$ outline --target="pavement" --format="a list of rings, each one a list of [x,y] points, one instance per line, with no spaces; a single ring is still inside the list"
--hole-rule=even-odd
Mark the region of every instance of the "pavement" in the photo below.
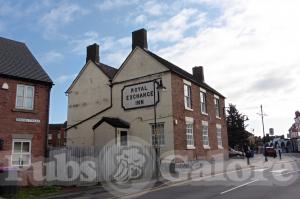
[[[136,182],[136,189],[126,192],[126,186],[123,186],[124,190],[120,190],[116,191],[115,186],[111,185],[83,187],[73,192],[44,197],[43,199],[60,199],[67,198],[80,199],[113,198],[137,198],[156,199],[172,197],[172,199],[182,198],[186,199],[193,198],[226,198],[230,199],[239,198],[270,198],[274,199],[294,196],[299,199],[300,189],[300,161],[298,161],[300,154],[284,154],[282,160],[272,158],[268,158],[268,162],[264,162],[264,157],[260,155],[254,156],[256,157],[250,160],[250,165],[247,165],[246,159],[231,159],[227,161],[216,161],[213,165],[203,166],[193,169],[193,171],[182,171],[178,176],[164,175],[165,179],[161,179],[162,183],[154,186],[154,181],[146,184],[149,186],[144,186],[143,182]]]

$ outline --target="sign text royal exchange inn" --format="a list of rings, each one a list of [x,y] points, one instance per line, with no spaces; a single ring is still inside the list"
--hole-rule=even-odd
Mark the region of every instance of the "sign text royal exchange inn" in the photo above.
[[[159,101],[159,97],[157,89],[156,91],[155,102],[154,104],[154,85],[155,85],[154,81],[149,81],[145,82],[124,86],[122,90],[122,106],[125,110],[141,108],[146,107],[154,106],[155,103],[157,104]]]

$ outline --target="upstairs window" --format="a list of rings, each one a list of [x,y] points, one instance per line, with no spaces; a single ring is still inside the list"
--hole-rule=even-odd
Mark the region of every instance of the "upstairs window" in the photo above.
[[[215,108],[216,116],[217,118],[221,118],[221,113],[220,100],[218,96],[215,96],[214,99]]]
[[[202,121],[202,136],[203,144],[204,148],[209,148],[209,141],[208,126],[208,122],[206,121]]]
[[[191,85],[190,85],[186,83],[184,83],[184,98],[185,108],[188,109],[192,109],[192,105],[191,94]]]
[[[200,93],[200,105],[201,113],[203,114],[207,114],[207,98],[205,90],[202,90],[201,88]]]
[[[34,104],[34,86],[31,86],[18,84],[17,86],[16,101],[16,108],[19,109],[33,110]]]

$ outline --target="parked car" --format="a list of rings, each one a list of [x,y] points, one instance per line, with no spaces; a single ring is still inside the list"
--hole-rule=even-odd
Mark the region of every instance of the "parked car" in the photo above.
[[[244,158],[244,153],[240,151],[235,150],[231,148],[229,148],[229,157],[231,158],[235,157],[236,158]]]
[[[265,151],[265,155],[268,156],[276,158],[277,157],[276,150],[272,147],[266,147]]]

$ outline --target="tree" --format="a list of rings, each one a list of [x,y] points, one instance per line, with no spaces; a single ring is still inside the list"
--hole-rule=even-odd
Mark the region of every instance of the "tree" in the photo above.
[[[226,116],[227,123],[227,127],[229,146],[233,148],[234,148],[237,146],[241,147],[246,143],[248,142],[249,132],[246,131],[247,124],[246,126],[244,122],[248,120],[248,117],[240,113],[239,112],[234,104],[229,104],[229,109],[227,109],[227,118]]]

